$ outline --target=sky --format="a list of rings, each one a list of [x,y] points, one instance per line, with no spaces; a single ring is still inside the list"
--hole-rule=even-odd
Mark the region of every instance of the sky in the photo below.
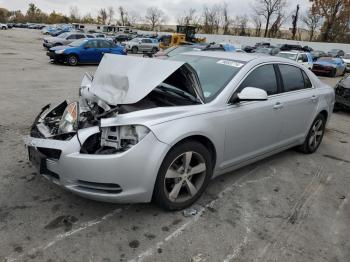
[[[176,24],[177,18],[179,16],[187,9],[192,8],[196,9],[198,13],[201,13],[204,5],[210,6],[214,4],[219,4],[227,2],[230,16],[242,15],[247,14],[248,16],[252,14],[252,7],[254,4],[255,0],[189,0],[119,0],[0,0],[0,6],[10,10],[22,10],[25,14],[29,3],[33,3],[41,9],[41,10],[49,13],[54,10],[61,13],[68,14],[71,6],[77,6],[81,15],[85,15],[86,13],[90,13],[94,16],[97,16],[97,11],[101,8],[105,8],[112,6],[115,8],[122,6],[128,11],[133,11],[138,13],[142,17],[145,13],[147,8],[151,6],[155,6],[163,10],[168,19],[168,24]],[[309,4],[309,0],[287,0],[289,4],[285,13],[290,13],[295,9],[297,4],[300,4],[302,14],[308,9]]]

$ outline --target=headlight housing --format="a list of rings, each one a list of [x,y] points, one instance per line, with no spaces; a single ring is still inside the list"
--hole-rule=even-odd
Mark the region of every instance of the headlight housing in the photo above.
[[[66,49],[59,49],[61,50],[56,50],[55,53],[58,54],[63,54],[65,50]]]
[[[66,133],[76,131],[78,126],[79,109],[79,105],[78,102],[73,102],[69,104],[68,105],[65,110],[60,121],[59,126],[58,133]]]

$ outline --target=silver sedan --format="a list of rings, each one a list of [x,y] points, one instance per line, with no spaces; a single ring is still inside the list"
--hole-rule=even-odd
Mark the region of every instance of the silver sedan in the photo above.
[[[183,209],[198,199],[212,178],[295,146],[305,153],[313,153],[319,147],[334,104],[334,90],[320,81],[312,72],[296,62],[282,58],[239,53],[213,52],[191,52],[178,55],[166,60],[119,56],[106,54],[93,77],[86,73],[79,91],[80,99],[70,103],[66,101],[54,107],[45,106],[35,120],[26,141],[30,160],[47,179],[81,196],[102,201],[125,203],[154,201],[167,210]]]

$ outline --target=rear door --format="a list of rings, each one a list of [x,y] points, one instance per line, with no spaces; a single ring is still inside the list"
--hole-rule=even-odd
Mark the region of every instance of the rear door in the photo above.
[[[298,140],[303,140],[313,120],[316,110],[319,98],[316,94],[315,90],[306,72],[298,67],[286,64],[279,64],[278,66],[283,88],[282,92],[279,96],[283,107],[281,111],[282,115],[282,129],[281,138],[284,144],[287,145]]]
[[[223,168],[226,168],[259,156],[271,151],[279,147],[281,142],[280,135],[282,128],[282,124],[281,103],[279,95],[278,80],[276,76],[276,70],[273,64],[264,64],[253,69],[240,85],[235,93],[238,93],[246,87],[254,87],[262,89],[266,91],[269,98],[265,101],[243,101],[229,106],[227,110],[226,120],[224,157],[225,157]]]

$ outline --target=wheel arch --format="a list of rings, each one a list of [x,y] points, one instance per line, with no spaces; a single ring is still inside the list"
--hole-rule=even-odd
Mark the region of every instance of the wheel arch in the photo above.
[[[211,157],[213,169],[215,169],[217,158],[217,151],[215,146],[211,139],[206,136],[202,134],[192,134],[185,137],[182,137],[177,140],[171,145],[169,150],[168,152],[173,148],[179,144],[184,143],[187,141],[191,141],[190,140],[199,142],[200,143],[205,146],[209,150]]]

